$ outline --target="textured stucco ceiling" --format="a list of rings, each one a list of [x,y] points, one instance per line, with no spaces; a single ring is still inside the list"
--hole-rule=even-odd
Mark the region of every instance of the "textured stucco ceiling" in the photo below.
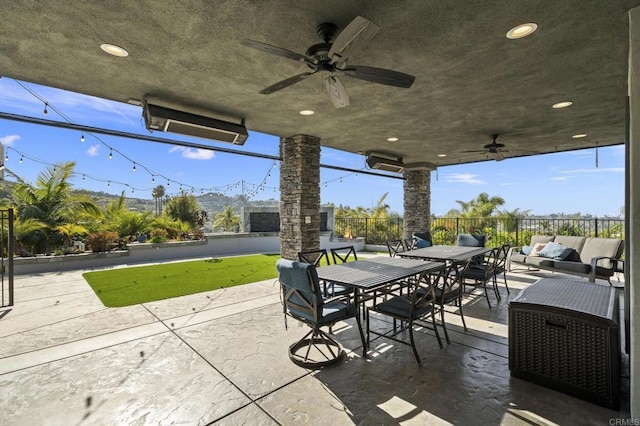
[[[0,75],[123,102],[151,95],[181,104],[193,105],[226,116],[243,118],[250,130],[286,137],[296,134],[317,135],[325,146],[353,152],[384,151],[403,157],[405,162],[430,162],[442,165],[487,160],[485,153],[469,154],[462,151],[482,149],[492,133],[499,133],[508,157],[616,144],[624,142],[628,47],[628,10],[639,5],[640,0],[482,1],[427,1],[423,0],[383,1],[310,0],[144,1],[9,1],[2,4],[3,23],[0,27]],[[260,95],[258,91],[280,80],[306,71],[306,65],[240,45],[241,39],[254,39],[301,53],[320,40],[315,27],[326,21],[343,27],[359,14],[380,26],[380,31],[350,58],[349,63],[392,69],[417,76],[411,89],[400,89],[343,77],[352,105],[336,110],[323,92],[320,74],[271,95]],[[514,24],[537,22],[539,31],[522,40],[508,40],[504,35]],[[104,55],[98,46],[106,42],[122,46],[131,53],[126,59]],[[573,100],[573,107],[554,111],[550,105],[561,100]],[[312,109],[317,113],[308,117],[297,114],[301,109]],[[587,139],[572,139],[575,133],[588,133]],[[389,136],[398,136],[399,142],[386,142]],[[251,149],[251,137],[245,146]]]

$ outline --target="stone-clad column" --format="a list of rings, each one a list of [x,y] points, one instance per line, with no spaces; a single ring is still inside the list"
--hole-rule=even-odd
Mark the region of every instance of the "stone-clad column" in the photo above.
[[[280,145],[282,159],[280,167],[280,231],[281,257],[288,259],[297,260],[297,253],[301,251],[314,250],[320,248],[320,173],[319,169],[320,159],[320,138],[305,135],[297,135],[287,138],[281,138]]]
[[[404,238],[410,238],[413,232],[422,232],[430,230],[430,219],[431,214],[430,207],[430,187],[431,177],[430,170],[422,169],[418,170],[404,171],[404,215],[403,224]]]

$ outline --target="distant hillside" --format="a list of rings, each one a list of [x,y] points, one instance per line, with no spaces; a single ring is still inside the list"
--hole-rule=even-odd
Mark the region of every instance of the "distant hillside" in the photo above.
[[[275,207],[279,206],[279,200],[274,199],[266,200],[248,200],[244,196],[238,195],[231,197],[217,193],[210,195],[195,196],[198,201],[211,218],[217,213],[223,210],[224,207],[229,205],[234,207],[239,215],[241,207]],[[100,191],[93,191],[82,189],[73,190],[74,193],[87,195],[96,202],[99,206],[103,207],[115,200],[120,196]],[[125,193],[127,206],[130,210],[141,211],[155,211],[155,201],[152,199],[147,199],[131,197]],[[0,181],[0,205],[12,205],[12,189],[16,182],[9,181]]]
[[[232,206],[239,214],[242,207],[265,207],[270,206],[275,207],[279,206],[279,200],[272,199],[268,200],[248,200],[244,196],[238,195],[231,197],[217,193],[213,193],[209,195],[195,196],[204,210],[208,213],[209,217],[213,217],[216,213],[221,212],[225,206]],[[144,199],[126,196],[126,205],[130,210],[141,211],[155,211],[155,201],[152,199]],[[105,206],[119,197],[116,195],[100,192],[84,190],[75,190],[74,193],[85,194],[92,198],[95,202],[101,206]]]

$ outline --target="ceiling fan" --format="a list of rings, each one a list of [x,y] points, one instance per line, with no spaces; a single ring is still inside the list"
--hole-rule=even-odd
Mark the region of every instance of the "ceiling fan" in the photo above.
[[[338,33],[338,27],[332,23],[324,23],[318,26],[317,33],[325,42],[310,46],[304,55],[279,47],[257,41],[246,39],[241,41],[242,44],[265,52],[305,63],[311,70],[291,77],[276,83],[260,91],[261,94],[270,94],[288,87],[303,80],[312,75],[321,72],[325,89],[333,104],[338,109],[349,105],[349,98],[345,87],[340,78],[343,75],[375,83],[403,88],[408,88],[412,86],[415,76],[392,70],[356,65],[347,65],[351,52],[371,39],[378,32],[379,27],[365,18],[358,16],[349,23],[342,31]]]
[[[510,152],[504,149],[505,145],[496,141],[499,136],[498,132],[490,135],[491,140],[492,138],[492,143],[484,145],[482,150],[477,150],[461,151],[464,153],[484,153],[489,155],[493,155],[496,161],[500,161],[505,159],[504,153]]]

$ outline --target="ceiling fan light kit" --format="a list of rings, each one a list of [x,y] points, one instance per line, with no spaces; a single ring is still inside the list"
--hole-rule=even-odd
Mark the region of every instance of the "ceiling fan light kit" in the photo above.
[[[365,18],[357,16],[338,34],[338,27],[332,23],[324,23],[318,26],[317,32],[324,42],[315,44],[308,48],[304,55],[279,47],[253,40],[241,40],[243,45],[271,54],[304,63],[312,70],[288,78],[278,82],[258,92],[266,95],[271,94],[295,84],[320,71],[323,75],[323,83],[325,90],[335,108],[341,108],[350,105],[348,94],[340,76],[345,75],[349,77],[379,84],[403,88],[410,88],[415,80],[415,76],[396,71],[386,69],[355,65],[347,65],[349,57],[353,50],[366,43],[380,30],[378,26]]]

